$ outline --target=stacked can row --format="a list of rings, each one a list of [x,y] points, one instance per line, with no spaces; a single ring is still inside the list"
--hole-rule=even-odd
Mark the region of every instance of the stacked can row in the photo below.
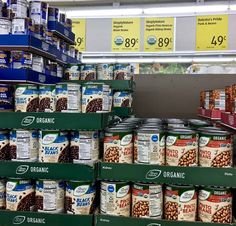
[[[14,130],[10,131],[0,131],[0,160],[8,160],[15,161],[32,162],[61,163],[65,163],[72,162],[70,163],[92,164],[99,159],[100,141],[100,136],[98,131],[73,131],[69,132],[61,131],[51,131],[44,130],[40,131],[32,130]]]
[[[54,214],[58,213],[62,213],[83,215],[87,215],[92,213],[94,208],[95,192],[96,191],[95,184],[89,182],[73,181],[66,181],[38,180],[35,182],[31,180],[10,178],[6,180],[0,180],[0,209],[6,209],[12,211],[32,211],[50,213]]]
[[[73,112],[77,113],[106,112],[111,112],[113,107],[131,107],[132,103],[132,93],[125,91],[113,92],[108,85],[100,83],[86,83],[81,86],[78,84],[60,83],[56,85],[43,85],[39,86],[26,84],[16,85],[15,91],[11,85],[0,84],[0,110],[5,111],[15,110],[15,112]]]
[[[99,65],[91,64],[83,64],[81,65],[75,65],[69,66],[66,70],[65,75],[66,79],[71,80],[133,80],[134,78],[134,68],[132,65],[128,64],[97,64]]]
[[[170,123],[172,119],[168,119],[166,128],[161,120],[157,122],[148,122],[138,125],[137,122],[131,123],[128,121],[122,122],[113,127],[106,130],[104,141],[103,162],[125,163],[150,164],[176,166],[180,166],[223,167],[233,167],[233,147],[232,134],[222,129],[216,127],[212,127],[204,121],[194,120],[198,126],[202,125],[203,127],[198,128],[184,127],[186,125],[177,123],[175,124]],[[176,121],[181,122],[181,120],[173,120]],[[181,129],[180,126],[184,126]]]
[[[212,187],[204,187],[197,190],[194,186],[176,185],[166,185],[166,186],[154,184],[148,184],[136,183],[130,186],[130,183],[122,182],[101,182],[101,191],[100,193],[101,197],[100,212],[103,214],[120,216],[157,219],[163,219],[177,221],[197,221],[217,223],[232,223],[232,202],[233,196],[231,190],[226,188]]]

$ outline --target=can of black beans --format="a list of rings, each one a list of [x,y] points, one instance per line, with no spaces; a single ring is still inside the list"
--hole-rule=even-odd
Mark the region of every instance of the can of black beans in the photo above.
[[[16,35],[17,34],[21,35],[19,34],[26,35],[32,35],[34,31],[33,20],[29,18],[17,18],[19,17],[12,19],[12,34]]]
[[[14,90],[13,86],[4,84],[0,84],[0,111],[13,111],[14,109],[13,97],[14,95]]]
[[[96,66],[92,64],[82,64],[81,66],[81,70],[80,72],[81,76],[81,80],[85,80],[89,81],[92,80],[96,80],[97,75],[96,74]]]
[[[10,59],[9,61],[9,56],[8,52],[4,51],[0,51],[0,68],[9,68],[9,63]]]
[[[9,138],[9,131],[5,130],[1,130],[0,133],[0,160],[9,160],[10,156],[10,148],[9,143],[10,145]]]
[[[11,65],[13,69],[32,69],[32,53],[27,52],[23,51],[11,51]]]
[[[54,112],[55,110],[55,86],[53,85],[42,85],[40,86],[39,87],[39,112]]]
[[[5,209],[6,207],[6,181],[1,179],[0,182],[0,209]]]

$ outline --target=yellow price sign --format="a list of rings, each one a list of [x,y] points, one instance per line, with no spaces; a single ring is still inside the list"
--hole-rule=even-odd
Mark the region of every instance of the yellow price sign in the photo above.
[[[129,19],[124,18],[120,18],[118,19],[112,19],[112,51],[117,52],[132,52],[139,51],[140,49],[140,18],[127,18]]]
[[[208,51],[219,50],[227,50],[228,48],[228,15],[213,15],[209,16],[197,16],[196,21],[196,50],[199,51],[205,51],[210,50]]]
[[[174,49],[174,31],[175,27],[174,26],[175,22],[175,18],[146,18],[145,20],[145,24],[144,45],[144,51],[148,52],[167,51],[173,51]]]
[[[72,22],[72,30],[75,35],[76,49],[78,49],[80,51],[85,51],[86,49],[86,20],[84,19],[73,19]]]

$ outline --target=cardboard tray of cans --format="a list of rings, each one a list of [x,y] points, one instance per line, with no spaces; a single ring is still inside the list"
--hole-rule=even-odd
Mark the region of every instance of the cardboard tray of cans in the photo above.
[[[236,188],[236,168],[215,168],[193,167],[180,167],[162,166],[154,165],[132,164],[126,164],[104,163],[99,163],[99,179],[103,180],[118,181],[130,181],[134,182],[155,183],[180,184],[202,185],[211,186],[219,186]]]
[[[235,226],[236,224],[223,224],[219,223],[215,224],[213,223],[193,222],[174,221],[158,220],[151,219],[124,217],[106,216],[102,215],[98,215],[95,220],[96,222],[96,226],[115,226],[126,225],[145,226],[199,226],[214,226],[212,225],[223,226],[233,225]]]
[[[21,82],[25,83],[44,84],[53,84],[61,82],[61,78],[41,73],[28,69],[0,69],[0,82],[23,83]]]
[[[222,111],[220,110],[214,110],[199,108],[198,110],[198,114],[201,118],[202,117],[213,120],[219,120],[221,119],[221,115]]]
[[[27,178],[42,179],[69,180],[89,181],[93,181],[96,179],[97,171],[96,165],[92,166],[87,165],[83,164],[79,164],[49,163],[27,162],[18,162],[6,161],[2,161],[0,164],[0,173],[1,177],[11,177],[22,178],[29,179]]]
[[[236,130],[236,116],[229,113],[225,113],[225,112],[221,114],[221,124],[232,129]]]
[[[112,114],[110,113],[51,113],[33,113],[11,112],[0,112],[0,128],[5,129],[52,129],[71,130],[75,129],[86,130],[103,130],[109,125],[109,121],[112,120]]]
[[[92,226],[93,224],[93,215],[77,215],[55,214],[39,213],[33,212],[18,212],[0,210],[0,218],[1,220],[0,225],[6,225],[10,226],[17,225],[27,226],[38,225],[62,226],[68,225],[73,226],[79,226],[77,225],[86,226]]]
[[[63,26],[64,25],[56,21],[48,21],[48,28],[56,35],[63,39],[70,44],[73,45],[75,44],[75,34],[68,29],[67,27]]]

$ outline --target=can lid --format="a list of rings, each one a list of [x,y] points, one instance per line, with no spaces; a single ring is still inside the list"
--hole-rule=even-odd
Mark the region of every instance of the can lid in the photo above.
[[[196,134],[196,131],[186,128],[175,128],[177,129],[173,128],[175,129],[170,129],[169,128],[168,133],[175,134]]]
[[[128,127],[110,127],[112,128],[108,128],[105,132],[109,132],[107,133],[112,132],[110,133],[115,132],[131,132],[132,133],[133,132],[132,128]]]
[[[168,119],[166,120],[167,124],[185,124],[185,121],[181,119],[176,119],[172,118],[174,119]]]
[[[230,135],[233,134],[229,132],[224,130],[219,129],[217,130],[212,130],[208,129],[210,130],[200,130],[200,134],[211,135],[216,135],[221,136]]]
[[[164,131],[160,126],[159,128],[157,127],[153,128],[155,127],[143,127],[139,128],[137,132],[140,133],[145,132],[149,133],[154,132],[160,133],[158,132],[163,132]]]

